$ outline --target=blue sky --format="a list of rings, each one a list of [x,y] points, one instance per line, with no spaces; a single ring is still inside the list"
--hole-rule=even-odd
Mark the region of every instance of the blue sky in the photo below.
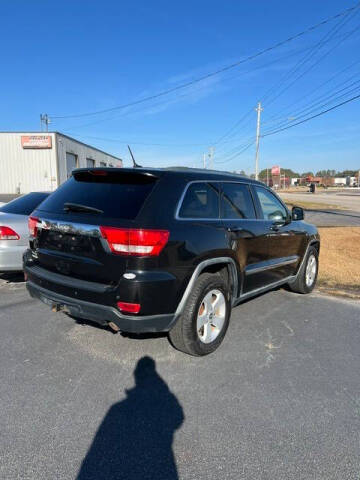
[[[233,63],[289,37],[354,4],[354,0],[280,0],[201,0],[163,1],[63,0],[57,3],[46,0],[8,0],[1,3],[0,121],[0,130],[38,130],[40,112],[56,116],[85,113],[124,104],[168,89]],[[254,139],[256,124],[255,104],[273,86],[273,97],[299,75],[304,75],[278,97],[263,101],[263,132],[269,131],[279,122],[269,123],[272,117],[295,118],[302,109],[317,101],[318,97],[352,84],[359,77],[360,11],[353,16],[336,20],[284,46],[229,71],[167,96],[126,109],[84,118],[54,119],[50,129],[61,131],[122,157],[130,165],[126,144],[130,142],[139,163],[150,166],[181,165],[201,167],[203,152],[207,152],[210,145],[215,144],[214,168],[254,172],[254,145],[239,155],[234,155]],[[359,100],[305,124],[261,139],[260,169],[277,164],[299,171],[330,169],[360,168]],[[248,112],[248,118],[220,142],[216,142]],[[329,41],[315,52],[315,45],[337,27]],[[313,53],[293,77],[287,78],[293,68]],[[358,93],[354,84],[350,93],[339,102]]]

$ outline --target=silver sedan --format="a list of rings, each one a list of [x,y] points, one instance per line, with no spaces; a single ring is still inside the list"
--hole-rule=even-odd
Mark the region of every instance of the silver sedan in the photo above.
[[[22,256],[28,245],[28,217],[31,213],[49,194],[45,192],[33,192],[15,199],[8,203],[0,207],[0,272],[13,271],[22,271]]]

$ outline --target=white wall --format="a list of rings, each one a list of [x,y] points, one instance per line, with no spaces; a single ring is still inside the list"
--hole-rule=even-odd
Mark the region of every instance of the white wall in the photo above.
[[[122,161],[106,153],[86,145],[78,142],[60,134],[56,134],[57,140],[57,151],[59,170],[59,180],[61,184],[67,179],[66,156],[66,152],[76,154],[78,158],[78,168],[87,167],[86,159],[89,158],[95,160],[95,167],[100,167],[100,162],[104,162],[107,166],[111,165],[115,167],[122,167]]]
[[[339,185],[343,184],[346,185],[346,177],[338,177],[334,179],[334,183],[335,185]]]
[[[86,158],[95,159],[95,166],[99,167],[101,162],[118,167],[122,167],[122,162],[114,157],[89,146],[83,144],[57,133],[34,132],[4,133],[0,132],[0,193],[7,194],[19,193],[27,193],[33,191],[53,191],[67,179],[66,158],[66,152],[73,153],[78,156],[78,167],[87,167]],[[52,139],[52,149],[46,149],[22,148],[21,137],[29,135],[42,135],[49,135]]]
[[[54,134],[49,134],[52,138],[52,149],[23,149],[21,142],[21,136],[26,135],[31,135],[34,133],[4,133],[0,132],[0,193],[17,193],[19,186],[21,193],[27,193],[31,191],[50,191],[55,189],[57,184],[56,171],[56,164]]]

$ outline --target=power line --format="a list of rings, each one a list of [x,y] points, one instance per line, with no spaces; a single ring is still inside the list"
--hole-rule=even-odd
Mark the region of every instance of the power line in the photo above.
[[[293,120],[298,120],[312,113],[320,108],[327,106],[335,101],[347,96],[352,93],[357,91],[360,87],[359,84],[360,80],[356,80],[351,84],[341,89],[334,92],[330,95],[327,94],[319,97],[321,100],[311,104],[299,111],[293,113],[291,116]],[[284,119],[271,127],[272,129],[280,127],[289,124],[289,118]],[[346,92],[341,95],[338,94],[345,91]],[[352,88],[354,85],[358,85],[356,87]]]
[[[321,112],[296,123],[293,123],[288,126],[263,134],[262,137],[270,136],[285,130],[292,128],[296,126],[307,122],[313,119],[323,115],[346,104],[351,102],[359,98],[360,98],[360,94],[351,98],[332,107]]]
[[[113,142],[121,144],[125,144],[151,146],[171,147],[176,146],[182,147],[189,146],[207,146],[209,143],[178,143],[180,144],[174,143],[154,143],[138,142],[129,140],[125,141],[120,139],[105,137],[100,137],[88,135],[79,135],[70,131],[66,130],[63,132],[71,135],[75,135],[79,137],[93,139],[97,140]]]
[[[349,11],[345,16],[345,18],[341,18],[339,22],[330,29],[313,48],[309,53],[306,53],[304,57],[300,60],[297,63],[291,70],[287,72],[279,82],[271,87],[265,94],[262,98],[262,101],[265,102],[269,96],[271,97],[272,92],[280,87],[295,75],[308,61],[312,59],[321,48],[329,42],[339,30],[342,27],[351,19]],[[290,87],[288,86],[281,91],[271,99],[271,103],[286,90]],[[298,80],[298,76],[294,81],[294,83]],[[308,69],[304,72],[307,73]],[[270,101],[266,104],[269,105]],[[354,14],[358,12],[355,11]],[[312,67],[308,68],[311,69]]]
[[[309,27],[301,32],[262,50],[241,60],[217,70],[187,82],[147,97],[125,104],[105,109],[80,114],[58,115],[48,115],[54,119],[77,118],[92,116],[126,108],[148,101],[152,100],[195,84],[209,78],[234,68],[244,63],[252,60],[266,53],[282,46],[330,22],[331,21],[341,17],[358,8],[359,3],[354,6],[349,8],[314,25]]]
[[[312,64],[304,71],[297,76],[293,81],[286,86],[276,95],[266,104],[268,105],[273,102],[278,98],[291,87],[299,80],[311,70],[315,67],[323,60],[334,50],[344,41],[357,31],[360,27],[358,26],[352,30],[343,38],[335,45],[326,52]],[[323,45],[331,41],[332,37],[330,37]],[[347,21],[351,20],[348,17]]]
[[[247,150],[253,145],[255,144],[255,140],[253,139],[251,142],[244,146],[237,152],[230,157],[222,161],[217,161],[214,163],[219,164],[223,164],[228,162],[234,159],[238,156],[245,152]]]
[[[278,114],[283,112],[297,104],[301,102],[304,98],[312,95],[318,90],[324,86],[329,83],[337,77],[354,66],[360,63],[360,60],[356,60],[356,61],[347,66],[339,71],[331,77],[317,86],[317,87],[312,90],[304,95],[303,95],[297,100],[288,105],[280,110]],[[286,117],[282,116],[277,116],[276,114],[269,117],[262,125],[266,125],[275,121],[280,120],[286,118],[290,116],[289,113]],[[346,83],[350,80],[348,80],[343,83]],[[352,75],[351,79],[354,77]],[[317,97],[317,99],[321,97]]]
[[[262,103],[267,98],[268,98],[272,91],[284,84],[284,82],[290,79],[293,74],[294,74],[322,48],[327,43],[336,37],[336,33],[350,20],[356,15],[357,11],[355,11],[352,16],[348,11],[345,17],[328,32],[318,43],[311,47],[311,51],[305,55],[305,57],[296,64],[283,78],[280,82],[270,88],[261,99]],[[330,53],[341,43],[354,33],[358,28],[358,27],[340,36],[340,41],[332,48],[328,51],[314,63],[304,72],[298,76],[269,102],[267,104],[271,103],[313,68]],[[251,115],[253,110],[252,108],[242,116],[215,144],[220,144],[222,140],[229,136],[243,121]],[[353,8],[355,10],[360,6],[359,4]]]

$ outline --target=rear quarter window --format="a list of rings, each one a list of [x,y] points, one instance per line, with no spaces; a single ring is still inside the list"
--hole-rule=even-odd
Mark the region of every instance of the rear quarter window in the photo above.
[[[53,193],[41,206],[41,211],[56,213],[64,213],[64,203],[69,202],[92,207],[103,211],[103,216],[108,217],[126,219],[135,219],[153,188],[157,180],[156,177],[149,176],[142,174],[133,174],[113,172],[103,172],[103,175],[99,174],[93,174],[86,171],[76,173]]]
[[[197,182],[189,185],[187,189],[179,211],[179,218],[215,219],[219,218],[219,190],[217,184],[202,182]]]

